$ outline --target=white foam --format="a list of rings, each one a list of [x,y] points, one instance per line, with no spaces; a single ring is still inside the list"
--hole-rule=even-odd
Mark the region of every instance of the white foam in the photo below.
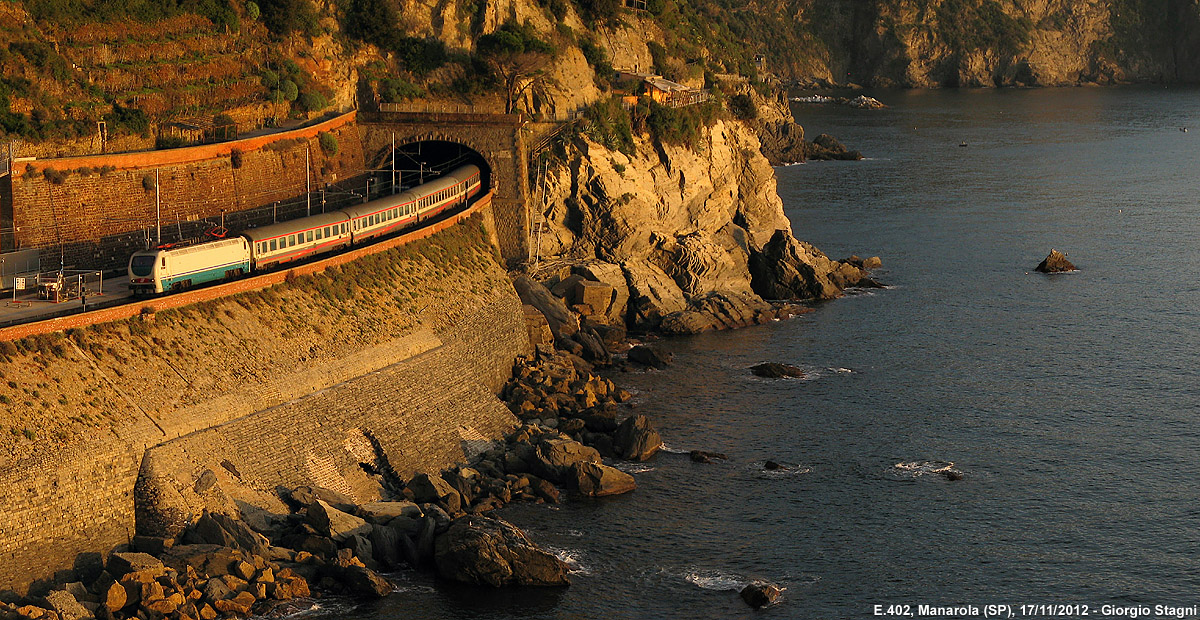
[[[613,467],[628,474],[639,474],[654,471],[655,467],[649,464],[644,463],[622,462],[613,463]]]
[[[684,449],[678,449],[670,446],[664,442],[660,447],[660,451],[672,454],[689,454],[691,451]]]
[[[887,471],[893,478],[906,479],[914,479],[931,475],[944,477],[952,473],[962,474],[962,472],[956,469],[953,462],[934,460],[920,460],[922,461],[900,462],[895,464]]]
[[[584,565],[581,560],[584,556],[582,552],[575,550],[558,548],[550,546],[543,545],[543,547],[568,566],[568,573],[579,575],[592,575],[591,569]]]
[[[713,569],[693,569],[686,572],[683,576],[684,580],[703,589],[719,591],[739,591],[750,584],[750,580],[742,576]]]

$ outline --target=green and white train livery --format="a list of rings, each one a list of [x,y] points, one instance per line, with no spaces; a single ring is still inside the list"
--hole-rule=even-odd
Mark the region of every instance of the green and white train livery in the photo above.
[[[243,236],[190,246],[157,248],[136,253],[131,257],[129,265],[129,289],[136,294],[154,294],[181,290],[209,282],[237,277],[250,272],[251,259],[249,242]]]

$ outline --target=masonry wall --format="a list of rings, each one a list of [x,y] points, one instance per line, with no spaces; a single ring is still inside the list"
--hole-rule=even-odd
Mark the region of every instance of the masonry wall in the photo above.
[[[3,249],[42,248],[42,265],[57,266],[61,260],[68,268],[113,270],[123,268],[132,252],[145,248],[148,240],[168,242],[202,236],[206,230],[224,220],[226,228],[236,230],[304,215],[308,212],[306,162],[307,154],[313,192],[312,213],[362,200],[354,193],[363,174],[363,154],[351,114],[315,127],[215,145],[129,154],[37,160],[17,163],[12,181],[12,211],[16,234]],[[338,153],[330,154],[321,149],[317,135],[324,130],[338,137]],[[325,188],[326,205],[321,205],[321,190]]]
[[[47,441],[45,451],[0,467],[0,590],[28,591],[96,569],[100,558],[131,540],[146,512],[136,505],[139,475],[153,478],[163,502],[186,518],[205,508],[224,506],[282,512],[276,488],[313,484],[337,489],[364,500],[379,495],[379,482],[364,473],[360,463],[383,467],[402,479],[417,471],[437,471],[487,447],[517,422],[496,395],[516,356],[530,352],[519,299],[506,283],[489,292],[486,303],[475,305],[449,300],[448,316],[462,317],[435,332],[426,327],[330,362],[309,366],[261,385],[261,394],[228,389],[229,398],[200,403],[165,418],[152,419],[143,412],[134,422],[62,445]],[[80,349],[63,359],[77,369],[80,382],[98,382],[106,380]],[[194,490],[195,480],[207,469],[218,477],[217,489],[202,497]]]

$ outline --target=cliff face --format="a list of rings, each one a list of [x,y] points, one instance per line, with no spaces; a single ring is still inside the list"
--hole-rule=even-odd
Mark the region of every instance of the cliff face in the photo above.
[[[811,53],[822,62],[815,63],[811,77],[841,83],[912,87],[951,86],[1057,85],[1143,81],[1195,81],[1200,6],[1180,0],[1150,3],[1139,0],[931,0],[867,1],[838,0],[823,3],[801,2],[800,21],[822,42]]]
[[[856,268],[846,268],[847,279],[833,274],[846,267],[807,245],[801,252],[812,287],[802,291],[761,284],[750,268],[776,234],[789,246],[798,247],[777,193],[773,169],[760,151],[760,141],[751,127],[741,121],[723,120],[703,131],[700,143],[685,147],[659,143],[647,137],[637,138],[630,156],[580,136],[566,158],[551,165],[544,181],[546,216],[540,239],[535,240],[541,256],[555,256],[583,266],[587,276],[616,288],[615,299],[629,299],[627,308],[612,308],[606,313],[613,319],[625,318],[633,327],[660,328],[671,333],[733,326],[769,308],[760,295],[767,294],[772,298],[836,297],[844,286],[858,282],[865,275]]]

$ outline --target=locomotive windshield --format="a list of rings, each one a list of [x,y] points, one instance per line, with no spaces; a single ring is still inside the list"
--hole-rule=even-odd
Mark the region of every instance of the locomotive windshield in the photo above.
[[[135,276],[144,277],[151,275],[156,259],[154,255],[136,255],[131,258],[130,269]]]

